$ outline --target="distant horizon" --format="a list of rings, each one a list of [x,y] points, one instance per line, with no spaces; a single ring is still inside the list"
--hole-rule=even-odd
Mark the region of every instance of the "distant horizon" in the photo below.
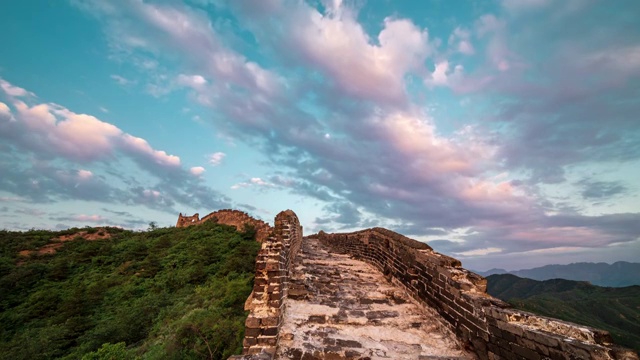
[[[467,269],[473,271],[488,272],[492,270],[498,270],[513,271],[530,270],[547,266],[564,266],[583,263],[586,264],[601,264],[612,265],[621,262],[635,264],[640,264],[640,262],[627,261],[623,260],[617,260],[619,261],[607,262],[573,262],[565,264],[561,264],[555,263],[538,266],[531,268],[511,269],[507,269],[499,267],[490,268],[485,270],[473,269]]]
[[[294,208],[307,232],[345,232],[380,226],[429,244],[437,251],[460,259],[466,268],[531,268],[553,263],[632,261],[640,258],[640,185],[635,179],[640,179],[640,29],[638,1],[493,0],[480,2],[329,0],[187,0],[175,1],[25,0],[6,3],[0,15],[0,182],[0,228],[20,230],[35,228],[59,229],[99,224],[144,230],[152,220],[160,226],[174,225],[179,211],[188,215],[230,208],[246,211],[260,220],[271,221],[280,210]]]

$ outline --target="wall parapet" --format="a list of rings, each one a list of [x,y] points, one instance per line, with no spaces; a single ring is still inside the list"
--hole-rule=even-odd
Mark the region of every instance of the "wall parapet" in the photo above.
[[[313,235],[333,251],[350,255],[372,265],[382,272],[388,279],[404,288],[418,302],[436,309],[452,328],[467,348],[473,351],[483,360],[547,359],[558,360],[583,359],[611,359],[638,360],[638,355],[631,350],[614,345],[608,332],[513,309],[510,305],[486,294],[486,279],[461,267],[460,261],[433,251],[429,246],[386,229],[372,228],[351,233],[329,234],[323,232]]]
[[[253,292],[245,304],[245,309],[251,311],[245,323],[245,335],[243,345],[243,355],[233,356],[228,359],[251,359],[255,360],[272,359],[275,353],[278,341],[278,337],[284,314],[283,310],[284,302],[288,294],[289,277],[292,265],[302,244],[302,228],[296,214],[290,210],[285,210],[276,216],[273,229],[269,236],[262,242],[262,246],[256,258],[256,267]]]

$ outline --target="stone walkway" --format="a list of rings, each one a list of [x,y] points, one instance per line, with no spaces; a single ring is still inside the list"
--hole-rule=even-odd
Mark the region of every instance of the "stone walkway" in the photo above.
[[[440,316],[433,310],[416,305],[402,289],[388,282],[381,273],[367,263],[351,259],[346,255],[328,253],[317,240],[305,238],[296,262],[288,297],[285,303],[285,319],[280,332],[280,340],[276,359],[314,360],[319,359],[425,359],[476,359],[475,355],[463,350],[455,337],[442,322]]]

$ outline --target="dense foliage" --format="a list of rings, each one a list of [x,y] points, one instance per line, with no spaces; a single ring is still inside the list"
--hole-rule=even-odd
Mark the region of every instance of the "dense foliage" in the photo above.
[[[489,294],[508,302],[517,308],[535,313],[597,328],[609,331],[616,343],[640,352],[640,286],[632,286],[620,288],[610,288],[595,286],[588,283],[561,279],[539,281],[523,278],[508,274],[487,276],[488,285],[487,290]]]
[[[253,239],[255,232],[250,227],[241,232],[232,227],[209,222],[202,225],[185,228],[151,228],[146,232],[132,232],[114,228],[96,229],[73,229],[63,232],[38,231],[18,232],[0,231],[0,354],[5,358],[16,359],[224,359],[241,350],[246,314],[242,307],[251,291],[255,258],[260,245]],[[51,242],[54,237],[79,231],[109,233],[109,239],[91,241],[80,238],[62,243],[54,254],[24,254],[24,250],[36,250]]]

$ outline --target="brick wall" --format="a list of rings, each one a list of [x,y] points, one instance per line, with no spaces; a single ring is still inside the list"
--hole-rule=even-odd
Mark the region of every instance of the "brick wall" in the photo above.
[[[467,347],[472,350],[483,360],[548,359],[558,360],[581,359],[615,359],[638,360],[638,356],[633,351],[613,345],[608,332],[515,310],[505,303],[486,294],[486,279],[461,267],[460,261],[433,251],[428,245],[382,228],[374,228],[346,234],[329,234],[322,232],[315,236],[334,251],[349,254],[378,268],[390,280],[405,288],[411,296],[419,302],[435,308],[448,323]]]
[[[296,215],[293,211],[287,210],[278,214],[275,219],[273,231],[262,243],[261,249],[256,259],[256,268],[253,292],[245,306],[250,312],[245,324],[245,336],[243,346],[243,356],[233,356],[229,359],[272,359],[277,347],[278,335],[283,318],[283,308],[284,300],[287,296],[289,275],[292,264],[300,248],[302,239],[302,228]]]

